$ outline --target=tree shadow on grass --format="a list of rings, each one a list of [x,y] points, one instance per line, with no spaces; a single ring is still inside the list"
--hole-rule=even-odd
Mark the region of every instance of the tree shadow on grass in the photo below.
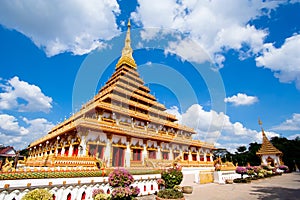
[[[258,198],[256,199],[267,200],[273,199],[272,200],[278,199],[283,200],[287,200],[291,199],[292,200],[296,199],[300,197],[300,192],[299,188],[295,189],[291,188],[277,187],[268,187],[254,186],[251,191],[250,194],[250,195],[254,195]]]

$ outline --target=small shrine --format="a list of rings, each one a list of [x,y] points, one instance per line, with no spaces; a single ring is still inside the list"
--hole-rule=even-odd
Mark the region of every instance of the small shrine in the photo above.
[[[264,165],[274,166],[278,166],[283,164],[281,160],[283,153],[275,147],[273,145],[268,139],[266,135],[262,126],[262,123],[259,119],[259,125],[261,126],[262,134],[262,143],[261,148],[257,151],[256,155],[258,155],[261,159],[261,163]]]

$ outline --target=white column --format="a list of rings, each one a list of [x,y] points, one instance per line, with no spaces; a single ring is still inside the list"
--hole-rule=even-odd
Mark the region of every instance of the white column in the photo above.
[[[200,155],[198,150],[197,153],[196,160],[199,161],[200,161]]]
[[[145,143],[143,146],[142,158],[143,164],[145,164],[144,160],[145,160],[146,157],[147,159],[147,146]]]
[[[108,138],[107,141],[105,150],[104,154],[104,158],[107,162],[107,167],[110,167],[110,154],[111,156],[110,152],[112,151],[111,144],[111,139]]]
[[[72,156],[73,152],[73,146],[74,145],[70,144],[69,149],[68,156]]]
[[[191,161],[192,161],[192,154],[190,150],[189,151],[188,156],[188,160]]]
[[[159,146],[157,148],[157,154],[156,158],[157,160],[161,160],[162,158],[161,154],[161,150]]]
[[[125,167],[130,167],[130,161],[131,155],[130,142],[127,142],[125,156]]]
[[[204,152],[204,161],[207,162],[206,152],[205,154]]]
[[[173,149],[171,149],[169,153],[169,160],[174,160],[175,159],[173,153]]]
[[[64,155],[65,153],[65,147],[63,146],[61,151],[61,155]]]

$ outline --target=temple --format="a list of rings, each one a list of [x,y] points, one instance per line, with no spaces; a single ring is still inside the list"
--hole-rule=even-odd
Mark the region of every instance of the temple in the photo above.
[[[117,63],[113,74],[106,83],[92,99],[82,106],[80,110],[69,118],[57,125],[45,136],[33,142],[29,146],[29,155],[24,166],[31,167],[77,167],[92,168],[96,167],[99,160],[103,162],[107,167],[152,167],[167,166],[175,160],[183,166],[191,166],[195,167],[208,166],[213,166],[213,156],[211,152],[214,148],[213,144],[206,143],[199,140],[192,139],[192,136],[197,133],[191,128],[177,123],[177,118],[173,115],[166,112],[165,106],[157,101],[156,97],[150,94],[150,89],[145,86],[137,71],[137,66],[132,55],[133,51],[131,47],[130,30],[130,22],[128,22],[128,27],[126,35],[125,42],[121,57]]]
[[[278,165],[278,166],[283,164],[281,160],[281,155],[282,157],[283,153],[275,147],[273,145],[267,138],[263,128],[262,127],[262,123],[259,119],[259,125],[261,126],[262,134],[262,143],[261,148],[257,151],[256,155],[260,156],[262,164],[267,165],[275,166]]]

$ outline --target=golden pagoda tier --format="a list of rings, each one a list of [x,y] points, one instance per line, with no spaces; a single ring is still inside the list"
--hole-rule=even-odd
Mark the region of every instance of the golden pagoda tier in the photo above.
[[[82,106],[80,110],[69,118],[52,128],[47,135],[31,143],[29,147],[29,157],[26,162],[26,166],[42,166],[51,167],[76,166],[95,167],[97,160],[101,160],[109,167],[157,166],[168,165],[176,159],[177,161],[185,166],[213,166],[213,161],[211,152],[214,148],[213,144],[206,143],[199,140],[192,139],[192,135],[196,134],[193,128],[178,124],[176,116],[166,112],[165,106],[157,101],[155,97],[150,93],[150,89],[144,85],[144,81],[140,77],[134,60],[132,56],[132,49],[130,45],[130,23],[128,23],[128,28],[125,41],[125,45],[122,51],[122,55],[117,64],[115,71],[106,83],[92,99]]]
[[[274,166],[277,165],[281,165],[282,163],[281,158],[283,154],[282,152],[275,147],[273,145],[268,139],[265,133],[263,128],[261,126],[262,134],[262,143],[261,148],[255,154],[261,157],[262,164]],[[262,123],[259,119],[259,124],[262,125]]]

